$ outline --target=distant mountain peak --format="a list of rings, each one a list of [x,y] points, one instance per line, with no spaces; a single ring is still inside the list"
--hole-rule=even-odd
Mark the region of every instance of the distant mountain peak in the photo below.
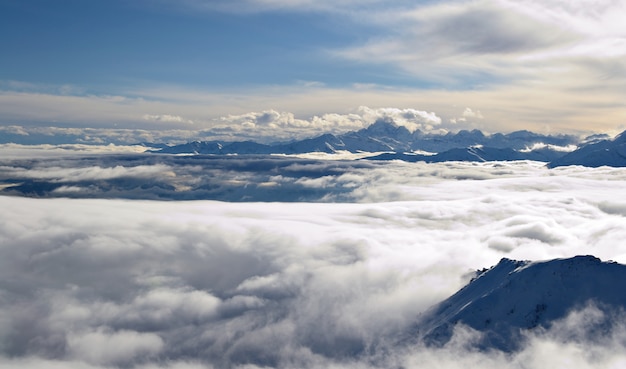
[[[586,144],[556,160],[550,162],[548,166],[552,168],[560,166],[575,165],[579,165],[591,167],[609,166],[616,167],[626,167],[626,130],[612,139],[596,140],[590,140],[591,142]]]

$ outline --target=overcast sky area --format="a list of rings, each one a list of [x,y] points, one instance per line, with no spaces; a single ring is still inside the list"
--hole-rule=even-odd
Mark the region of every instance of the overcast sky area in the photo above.
[[[528,129],[543,133],[622,132],[626,123],[626,3],[612,0],[519,0],[429,1],[277,0],[91,1],[69,0],[61,3],[43,0],[0,2],[0,49],[0,124],[17,132],[42,127],[209,131],[230,138],[304,137],[326,132],[343,132],[366,126],[384,109],[414,110],[437,118],[427,129],[450,130],[475,127],[492,133]]]
[[[583,332],[604,314],[592,305],[557,322],[552,329],[529,334],[521,351],[508,355],[495,351],[480,352],[470,348],[478,333],[458,328],[452,341],[440,349],[404,342],[401,338],[429,307],[457,291],[480,269],[494,265],[503,257],[521,260],[542,260],[588,254],[626,264],[626,204],[622,195],[626,180],[625,169],[568,167],[548,170],[539,163],[389,163],[384,167],[355,166],[344,170],[335,161],[293,161],[285,165],[265,186],[282,185],[286,192],[318,188],[327,195],[322,202],[273,202],[165,201],[0,197],[0,220],[0,368],[293,368],[446,368],[615,368],[624,365],[626,322],[621,315],[610,318],[611,326],[600,338],[586,339]],[[75,160],[57,158],[49,164],[34,163],[25,171],[26,161],[5,162],[1,172],[19,179],[28,176],[64,185],[66,193],[99,188],[113,190],[134,183],[176,183],[175,177],[188,177],[176,184],[191,186],[203,170],[198,165],[137,162],[114,166],[77,165]],[[205,168],[204,173],[218,188],[224,180],[261,184],[262,169],[255,176],[242,168],[220,164],[225,176]],[[137,191],[158,193],[160,186],[144,187]],[[349,197],[341,189],[349,188]]]

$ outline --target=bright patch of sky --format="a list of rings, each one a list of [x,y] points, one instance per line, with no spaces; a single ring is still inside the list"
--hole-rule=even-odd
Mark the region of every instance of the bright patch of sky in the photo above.
[[[491,132],[524,129],[546,132],[618,132],[626,129],[626,57],[626,4],[613,0],[551,1],[526,0],[364,1],[256,0],[208,1],[203,0],[67,1],[5,1],[0,4],[0,50],[0,125],[25,126],[115,127],[157,129],[209,129],[224,117],[277,110],[308,121],[326,114],[351,114],[363,106],[375,109],[411,109],[435,113],[442,121],[463,128],[477,128]],[[481,112],[481,116],[465,117],[466,110]],[[170,116],[178,119],[144,119]],[[303,135],[320,133],[303,129]]]

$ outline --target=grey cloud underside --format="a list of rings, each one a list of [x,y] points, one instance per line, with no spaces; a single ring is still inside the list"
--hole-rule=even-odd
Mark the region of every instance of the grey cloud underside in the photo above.
[[[425,31],[419,32],[419,39],[432,40],[434,50],[450,48],[455,50],[448,50],[458,55],[487,54],[504,54],[528,52],[550,46],[559,41],[563,41],[564,37],[559,40],[558,31],[521,14],[512,14],[495,7],[484,4],[478,4],[462,10],[453,11],[448,14],[435,15],[434,19],[423,19]]]

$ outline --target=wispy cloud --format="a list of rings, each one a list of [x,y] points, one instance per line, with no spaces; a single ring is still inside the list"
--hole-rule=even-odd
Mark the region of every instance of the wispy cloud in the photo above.
[[[623,54],[624,48],[616,48],[626,35],[623,25],[614,20],[626,12],[626,7],[611,1],[592,1],[586,12],[563,1],[539,2],[532,1],[518,2],[502,0],[476,0],[472,1],[448,2],[420,6],[409,12],[400,12],[388,18],[391,33],[379,40],[373,39],[365,45],[347,49],[341,54],[346,57],[394,64],[424,78],[459,79],[460,88],[467,86],[464,77],[474,74],[485,76],[477,82],[486,83],[507,82],[512,79],[538,78],[558,64],[563,72],[580,62],[579,58],[599,59],[616,58]],[[541,61],[540,65],[531,61]]]
[[[193,124],[193,121],[184,119],[183,117],[177,115],[163,114],[145,114],[142,118],[147,121],[163,122],[180,123],[186,123]]]

